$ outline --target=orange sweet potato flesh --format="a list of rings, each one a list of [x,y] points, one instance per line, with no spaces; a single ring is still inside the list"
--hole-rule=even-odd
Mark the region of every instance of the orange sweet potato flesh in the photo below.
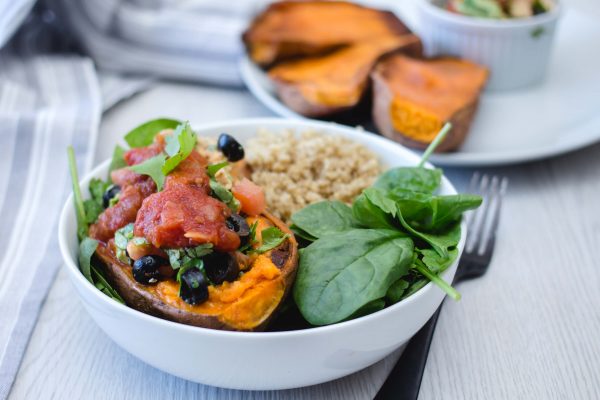
[[[379,58],[388,53],[401,50],[417,55],[421,53],[420,39],[410,33],[400,36],[387,36],[357,43],[341,49],[327,55],[302,59],[301,60],[284,62],[269,70],[268,75],[276,84],[278,95],[285,104],[293,110],[305,116],[312,117],[321,117],[337,113],[351,108],[357,105],[363,96],[368,86],[370,72]]]
[[[103,266],[109,281],[125,301],[127,305],[140,311],[161,318],[185,324],[215,329],[247,331],[263,330],[274,315],[290,291],[295,277],[298,259],[297,243],[292,233],[284,223],[265,211],[261,216],[249,218],[249,224],[258,221],[260,231],[268,226],[276,226],[290,236],[280,246],[266,253],[252,257],[249,266],[239,266],[245,272],[238,280],[209,287],[209,299],[200,305],[189,305],[178,296],[179,284],[173,279],[164,280],[155,285],[143,285],[134,280],[131,266],[117,260],[108,245],[100,244],[96,253]]]
[[[409,147],[424,148],[433,140],[440,129],[447,122],[452,122],[453,128],[436,150],[441,152],[453,150],[460,146],[465,139],[476,110],[480,93],[488,77],[487,68],[469,61],[448,57],[426,60],[410,58],[399,54],[394,54],[381,61],[371,74],[373,82],[373,119],[380,133]]]
[[[382,36],[400,35],[410,33],[404,24],[391,12],[373,9],[342,1],[283,1],[272,4],[255,19],[243,36],[250,58],[256,63],[264,67],[283,60],[300,56],[320,55],[346,45]]]

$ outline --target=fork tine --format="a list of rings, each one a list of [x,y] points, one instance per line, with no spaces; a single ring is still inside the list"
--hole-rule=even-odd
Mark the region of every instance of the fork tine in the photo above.
[[[494,205],[489,209],[493,210],[487,214],[489,214],[482,233],[479,247],[477,253],[479,255],[483,255],[494,243],[499,221],[503,197],[506,191],[508,184],[508,177],[503,177],[495,186],[494,190],[490,194],[490,203]],[[498,176],[493,178],[498,182]]]
[[[468,223],[468,232],[465,250],[468,253],[472,253],[474,249],[478,248],[480,241],[480,233],[482,224],[490,202],[487,201],[489,188],[489,176],[485,174],[481,176],[481,178],[478,187],[474,192],[483,197],[483,202],[482,206],[474,211]]]

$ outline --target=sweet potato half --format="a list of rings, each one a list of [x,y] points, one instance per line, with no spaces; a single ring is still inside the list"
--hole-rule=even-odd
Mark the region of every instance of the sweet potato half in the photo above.
[[[426,60],[410,58],[400,54],[393,54],[379,62],[371,74],[373,85],[373,119],[380,133],[409,147],[424,149],[435,137],[437,133],[446,122],[452,122],[453,128],[438,148],[439,152],[454,150],[461,145],[467,134],[476,110],[480,93],[484,86],[488,76],[487,68],[469,61],[448,57]]]
[[[284,62],[269,70],[268,75],[276,85],[278,96],[288,107],[302,115],[310,117],[322,117],[338,113],[355,107],[363,97],[368,88],[369,74],[379,58],[393,51],[403,51],[419,56],[421,52],[421,44],[419,39],[410,33],[402,36],[389,36],[358,43],[344,48],[324,56],[307,58],[295,61]]]
[[[174,279],[163,280],[154,285],[143,285],[134,280],[131,266],[118,260],[111,249],[112,241],[107,245],[101,244],[98,248],[96,254],[103,267],[110,283],[125,301],[127,305],[142,312],[161,318],[185,324],[221,330],[262,331],[274,315],[291,289],[296,273],[298,258],[297,244],[291,231],[282,221],[266,212],[258,217],[249,218],[250,223],[258,222],[257,239],[260,231],[270,226],[275,226],[289,235],[280,246],[265,253],[251,257],[248,264],[240,265],[240,269],[245,271],[238,280],[209,287],[209,299],[200,305],[191,305],[183,301],[178,295],[179,285]]]
[[[257,16],[243,35],[243,39],[251,59],[259,65],[265,67],[293,57],[321,55],[341,47],[377,37],[399,35],[410,33],[407,27],[391,12],[378,10],[343,1],[284,1],[271,4],[267,9]]]

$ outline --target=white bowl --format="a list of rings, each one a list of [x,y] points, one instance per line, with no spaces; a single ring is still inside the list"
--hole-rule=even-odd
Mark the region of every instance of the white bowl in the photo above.
[[[77,266],[77,254],[76,219],[71,195],[62,210],[58,232],[61,251],[65,262],[65,268],[85,308],[99,326],[122,348],[152,366],[179,377],[204,384],[235,389],[256,390],[285,389],[321,383],[353,373],[382,359],[410,339],[433,314],[445,295],[440,289],[430,283],[410,297],[386,309],[361,318],[329,326],[297,331],[256,333],[220,331],[189,326],[153,317],[118,303],[103,294],[84,278]],[[254,136],[260,127],[275,132],[313,129],[348,138],[364,144],[379,155],[383,163],[389,166],[412,166],[418,162],[418,157],[403,147],[382,137],[332,123],[271,119],[238,120],[199,126],[196,130],[200,136],[215,136],[223,132],[231,134],[243,142]],[[86,195],[89,180],[94,177],[106,178],[109,161],[105,161],[82,180],[80,186]],[[447,179],[442,179],[441,194],[453,194],[457,192]],[[458,265],[456,261],[442,276],[451,283]],[[467,229],[463,223],[463,234],[458,247],[462,253]]]
[[[430,0],[418,0],[419,22],[419,34],[424,44],[425,52],[428,56],[447,55],[457,56],[474,61],[488,67],[490,71],[490,77],[486,86],[487,90],[504,90],[520,88],[539,83],[544,79],[551,53],[557,20],[561,13],[561,4],[557,2],[554,8],[548,12],[531,17],[499,20],[466,16],[450,12],[437,6]]]

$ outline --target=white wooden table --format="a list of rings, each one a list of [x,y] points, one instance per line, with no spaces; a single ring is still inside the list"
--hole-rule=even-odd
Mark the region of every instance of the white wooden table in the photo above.
[[[600,259],[597,252],[600,245],[600,144],[553,160],[488,171],[506,174],[510,179],[494,260],[486,277],[459,285],[463,298],[459,303],[447,302],[440,317],[421,388],[420,399],[600,399]],[[112,343],[87,315],[75,297],[65,274],[60,272],[44,306],[11,393],[10,399],[163,399],[167,398],[186,399],[304,399],[368,399],[374,395],[397,358],[398,353],[358,374],[319,386],[280,392],[239,392],[203,386],[170,376],[142,363]],[[159,115],[187,119],[197,123],[242,117],[271,115],[246,92],[196,86],[163,84],[120,105],[104,116],[96,154],[96,162],[109,157],[114,144],[128,130],[139,123]],[[464,188],[472,170],[446,170],[459,188]]]

